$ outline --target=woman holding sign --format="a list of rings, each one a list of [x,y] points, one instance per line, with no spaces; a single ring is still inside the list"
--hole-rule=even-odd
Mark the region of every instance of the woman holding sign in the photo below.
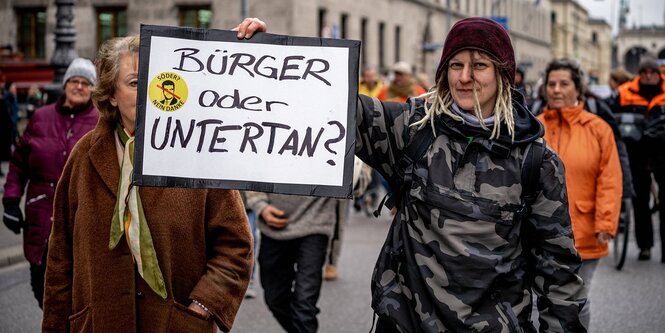
[[[372,285],[372,307],[379,317],[376,332],[510,332],[534,331],[537,325],[541,331],[586,332],[578,317],[584,302],[580,297],[583,282],[577,274],[581,261],[573,242],[566,192],[564,170],[560,158],[542,142],[543,127],[523,105],[523,97],[514,91],[515,59],[510,38],[506,30],[494,21],[475,17],[461,20],[453,26],[446,40],[435,78],[435,87],[421,98],[410,99],[406,103],[384,102],[364,96],[359,97],[357,120],[356,154],[391,182],[398,210],[375,268]],[[533,293],[535,295],[539,324],[532,323]],[[264,24],[257,31],[266,31]]]
[[[372,306],[378,317],[377,332],[510,332],[533,331],[531,295],[535,294],[540,327],[543,331],[584,332],[578,314],[585,301],[579,297],[583,282],[576,273],[581,262],[574,246],[569,215],[563,164],[556,154],[542,142],[543,126],[523,106],[523,97],[514,90],[515,59],[509,35],[501,25],[484,18],[467,18],[455,23],[447,37],[435,78],[435,87],[421,98],[413,98],[403,104],[383,102],[364,96],[359,97],[356,154],[385,177],[394,189],[398,211],[376,265],[372,285]]]
[[[79,142],[68,161],[56,190],[53,229],[49,246],[45,288],[43,332],[62,331],[141,332],[216,332],[215,324],[224,331],[230,330],[249,280],[252,263],[252,240],[242,201],[238,191],[171,188],[138,188],[131,185],[136,107],[139,37],[135,36],[110,40],[100,48],[97,60],[99,82],[93,93],[93,99],[102,116],[96,128]],[[239,38],[251,36],[252,27],[264,25],[258,20],[247,19],[237,27]]]

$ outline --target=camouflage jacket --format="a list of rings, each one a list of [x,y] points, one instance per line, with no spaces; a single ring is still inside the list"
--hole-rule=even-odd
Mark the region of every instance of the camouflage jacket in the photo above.
[[[443,115],[436,118],[436,137],[425,154],[415,165],[411,187],[402,191],[402,200],[376,264],[372,280],[372,306],[377,315],[389,318],[404,332],[533,332],[536,328],[531,321],[532,295],[536,295],[540,332],[585,332],[579,321],[579,310],[585,301],[579,297],[583,282],[576,273],[581,262],[573,242],[562,162],[551,149],[546,148],[540,172],[539,194],[527,217],[521,219],[521,167],[528,146],[543,135],[542,125],[526,110],[515,102],[515,140],[510,139],[504,127],[501,138],[490,140],[488,131],[469,126]],[[423,99],[408,100],[406,104],[383,102],[381,112],[378,100],[360,96],[357,115],[356,154],[368,164],[379,171],[394,187],[401,182],[395,171],[405,147],[418,129],[408,126],[424,115]],[[421,130],[431,130],[429,124]]]

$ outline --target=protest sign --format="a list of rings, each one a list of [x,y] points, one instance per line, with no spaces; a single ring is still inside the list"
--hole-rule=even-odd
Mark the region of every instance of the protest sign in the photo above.
[[[144,186],[165,186],[203,188],[229,188],[291,194],[338,197],[351,197],[351,190],[355,135],[355,114],[357,99],[358,62],[360,42],[356,41],[288,36],[260,33],[248,40],[238,40],[234,31],[142,25],[140,35],[139,76],[134,184]]]

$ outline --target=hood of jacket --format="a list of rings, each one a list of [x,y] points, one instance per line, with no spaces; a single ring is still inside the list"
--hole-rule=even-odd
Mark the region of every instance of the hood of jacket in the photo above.
[[[524,97],[518,93],[512,93],[512,103],[515,134],[513,139],[509,133],[505,124],[501,123],[501,129],[500,136],[494,140],[508,147],[524,145],[534,141],[544,135],[544,130],[543,126],[529,110],[524,105]],[[489,138],[491,134],[491,126],[487,130],[477,127],[471,126],[467,124],[453,119],[447,116],[443,116],[438,118],[443,126],[444,131],[458,134],[467,138],[479,136]]]

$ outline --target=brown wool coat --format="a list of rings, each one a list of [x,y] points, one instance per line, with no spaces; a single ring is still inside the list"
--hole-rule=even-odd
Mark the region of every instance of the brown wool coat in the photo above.
[[[248,284],[252,262],[252,239],[243,204],[238,191],[195,189],[142,187],[139,191],[167,290],[166,301],[154,293],[138,274],[124,237],[113,251],[108,248],[110,228],[119,180],[119,164],[116,151],[114,125],[102,119],[95,129],[78,142],[66,165],[55,195],[53,230],[50,237],[45,285],[43,332],[215,332],[215,323],[224,331],[230,330]],[[206,305],[214,315],[214,320],[207,321],[187,308],[193,298]]]

